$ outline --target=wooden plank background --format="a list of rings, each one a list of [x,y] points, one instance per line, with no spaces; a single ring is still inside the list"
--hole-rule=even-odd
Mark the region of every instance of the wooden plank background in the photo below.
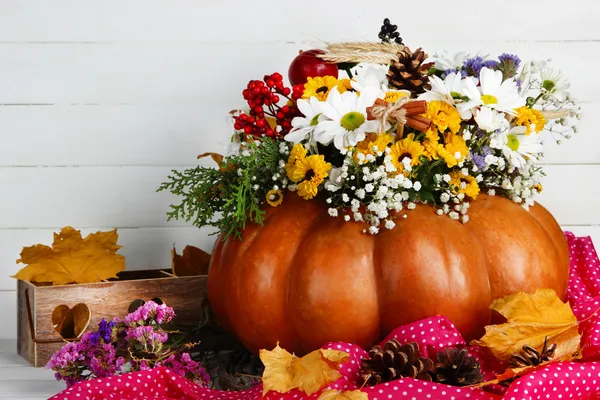
[[[369,1],[263,0],[259,2],[203,0],[0,0],[0,189],[0,262],[4,272],[0,276],[0,321],[0,338],[15,338],[15,283],[9,276],[19,268],[15,263],[22,246],[50,242],[53,232],[68,224],[88,232],[118,226],[129,269],[168,267],[170,246],[191,244],[210,250],[214,239],[209,230],[198,230],[180,222],[167,222],[164,214],[173,199],[169,194],[154,192],[171,169],[195,165],[197,153],[222,150],[230,134],[226,112],[244,104],[240,94],[247,81],[275,71],[285,73],[296,52],[330,40],[375,40],[384,16],[398,24],[406,44],[432,52],[444,49],[487,53],[516,52],[523,60],[552,58],[555,65],[571,77],[573,95],[583,102],[584,115],[579,134],[559,147],[549,138],[545,161],[547,173],[542,200],[566,229],[600,240],[600,210],[597,206],[600,195],[600,138],[595,117],[600,114],[600,84],[595,63],[600,62],[600,3],[590,0],[571,0],[567,7],[558,1],[468,0],[455,4],[433,0],[416,8],[400,1],[378,0]]]

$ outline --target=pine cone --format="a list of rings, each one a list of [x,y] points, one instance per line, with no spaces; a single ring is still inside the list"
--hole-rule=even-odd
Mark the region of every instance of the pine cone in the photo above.
[[[420,48],[413,52],[406,48],[405,50],[398,53],[398,61],[393,61],[387,74],[389,86],[396,89],[401,89],[408,90],[415,95],[420,94],[431,88],[428,75],[428,71],[434,64],[433,62],[427,63],[423,63],[428,56]]]
[[[541,352],[527,345],[523,345],[521,352],[513,354],[509,362],[510,367],[517,368],[531,366],[536,366],[544,362],[550,361],[554,356],[555,351],[557,347],[555,343],[548,345],[548,339],[546,336]]]
[[[384,382],[407,377],[424,380],[432,381],[432,373],[434,366],[433,360],[419,356],[419,348],[417,343],[409,343],[402,346],[397,340],[393,339],[385,343],[383,347],[379,346],[373,347],[369,353],[370,358],[361,360],[361,366],[360,373],[367,386],[372,386]]]
[[[468,352],[466,348],[461,349],[455,348],[448,348],[437,353],[437,358],[438,362],[435,365],[435,373],[434,377],[436,382],[457,386],[465,386],[475,384],[481,382],[483,378],[481,373],[479,364]]]

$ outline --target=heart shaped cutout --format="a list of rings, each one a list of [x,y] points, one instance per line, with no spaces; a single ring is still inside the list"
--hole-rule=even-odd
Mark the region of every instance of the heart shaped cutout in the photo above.
[[[143,306],[146,302],[145,300],[141,299],[137,299],[133,301],[129,305],[128,309],[128,313],[132,313],[136,311],[139,307]],[[156,297],[151,299],[151,300],[160,305],[164,303],[162,299],[158,297]]]
[[[77,339],[86,331],[91,319],[91,313],[87,305],[83,303],[78,303],[72,309],[65,305],[60,305],[55,308],[52,313],[52,323],[54,328],[60,335],[64,339]]]

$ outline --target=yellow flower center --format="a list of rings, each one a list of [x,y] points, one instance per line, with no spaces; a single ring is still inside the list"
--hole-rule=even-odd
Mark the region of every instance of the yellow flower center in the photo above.
[[[498,101],[496,97],[492,95],[487,95],[487,94],[481,96],[481,99],[485,105],[494,104],[498,104]]]
[[[365,121],[365,116],[359,112],[353,111],[345,114],[341,119],[341,126],[345,129],[349,131],[353,131],[359,128]]]
[[[519,147],[520,144],[518,138],[514,135],[511,134],[507,135],[507,137],[508,141],[507,146],[508,147],[514,151],[517,151]]]

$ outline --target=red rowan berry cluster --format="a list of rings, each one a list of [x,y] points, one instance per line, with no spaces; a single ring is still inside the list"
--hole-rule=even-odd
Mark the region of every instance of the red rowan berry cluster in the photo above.
[[[295,103],[296,98],[289,98],[293,91],[289,88],[284,86],[282,75],[276,72],[271,75],[265,75],[263,81],[259,80],[253,80],[248,83],[247,87],[243,92],[243,96],[250,108],[249,112],[235,117],[234,129],[243,131],[245,137],[252,136],[257,138],[267,136],[272,138],[285,136],[292,128],[291,120],[300,114]],[[286,105],[280,106],[279,103],[282,97],[288,100]],[[266,118],[271,118],[277,124],[274,128]]]

